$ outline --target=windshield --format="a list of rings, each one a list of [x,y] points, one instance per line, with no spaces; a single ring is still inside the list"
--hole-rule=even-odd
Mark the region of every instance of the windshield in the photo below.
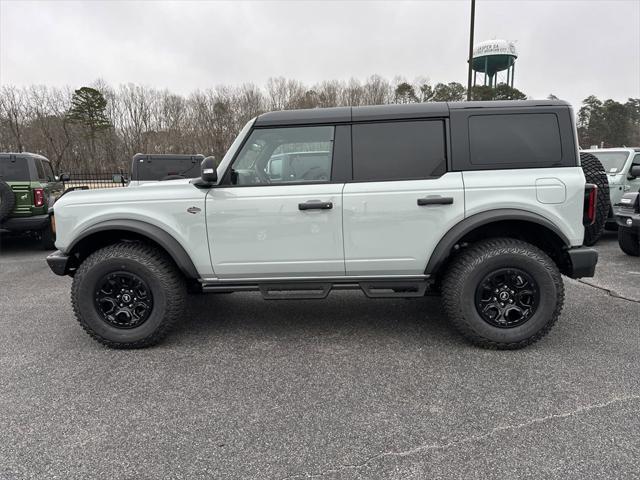
[[[227,166],[231,161],[239,147],[242,142],[251,128],[256,118],[254,118],[247,122],[234,141],[228,150],[217,168],[217,173],[219,180],[226,170]]]
[[[605,170],[609,174],[615,174],[621,172],[624,166],[629,155],[628,152],[596,152],[598,153],[592,151],[591,153],[598,158],[602,164]]]
[[[7,181],[29,181],[30,177],[26,159],[20,158],[15,158],[11,159],[0,159],[0,180]]]
[[[137,180],[162,180],[172,176],[177,176],[185,178],[195,178],[200,176],[200,162],[198,158],[146,158],[140,160],[137,164]]]

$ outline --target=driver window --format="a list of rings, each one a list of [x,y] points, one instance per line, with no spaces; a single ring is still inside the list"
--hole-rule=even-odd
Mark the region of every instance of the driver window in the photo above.
[[[275,183],[305,183],[326,182],[330,181],[333,148],[334,126],[315,126],[311,127],[266,128],[254,130],[240,152],[232,167],[232,184],[239,185],[265,185]]]

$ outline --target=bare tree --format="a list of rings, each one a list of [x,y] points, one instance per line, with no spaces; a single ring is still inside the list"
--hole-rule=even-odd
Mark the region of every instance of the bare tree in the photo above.
[[[394,78],[392,82],[378,75],[372,75],[363,82],[355,78],[348,80],[327,80],[309,86],[299,81],[282,77],[270,78],[264,88],[251,83],[235,86],[220,86],[196,91],[186,96],[133,84],[112,87],[102,80],[96,80],[89,87],[100,92],[107,104],[101,112],[106,116],[108,127],[95,132],[90,146],[85,125],[68,121],[75,87],[62,89],[39,86],[24,88],[5,86],[0,89],[0,151],[31,151],[44,154],[53,162],[56,169],[106,171],[128,167],[135,153],[173,153],[214,155],[221,159],[238,132],[247,121],[268,110],[385,104],[440,100],[445,101],[460,100],[465,88],[457,83],[439,83],[433,88],[426,78],[418,78],[412,84],[401,77]],[[629,106],[628,111],[638,112]]]
[[[13,142],[9,145],[9,149],[19,152],[24,152],[23,131],[27,118],[27,104],[25,90],[12,86],[2,87],[0,98],[0,109],[12,138]]]
[[[32,118],[31,126],[40,136],[44,144],[41,149],[37,149],[38,152],[47,154],[56,170],[60,169],[65,155],[73,140],[69,123],[65,114],[69,107],[71,96],[69,90],[62,90],[54,88],[49,89],[43,86],[32,86],[28,91],[29,106]]]

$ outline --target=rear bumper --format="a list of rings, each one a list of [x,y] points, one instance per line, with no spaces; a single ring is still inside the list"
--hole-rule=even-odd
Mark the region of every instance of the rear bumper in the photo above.
[[[26,217],[11,217],[6,219],[0,223],[0,230],[19,231],[32,231],[41,230],[48,226],[49,218],[49,214],[44,214],[42,215],[38,215]]]
[[[55,251],[46,257],[47,263],[52,271],[57,275],[63,276],[66,275],[72,275],[75,271],[75,266],[72,257],[70,257],[59,250]]]
[[[593,277],[595,273],[595,270],[598,259],[598,252],[594,249],[586,247],[578,247],[567,250],[571,263],[571,271],[567,274],[571,278]]]

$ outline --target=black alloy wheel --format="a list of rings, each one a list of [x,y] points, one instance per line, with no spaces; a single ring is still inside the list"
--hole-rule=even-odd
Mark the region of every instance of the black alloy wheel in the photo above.
[[[475,300],[476,308],[482,319],[491,325],[500,328],[511,328],[519,326],[528,321],[536,311],[540,301],[540,292],[537,284],[531,276],[522,270],[514,268],[504,268],[494,271],[485,276],[476,289]]]
[[[130,329],[142,325],[149,317],[153,308],[153,298],[150,288],[139,276],[127,271],[116,271],[107,274],[97,283],[94,300],[97,311],[105,322],[114,327],[121,329]]]

